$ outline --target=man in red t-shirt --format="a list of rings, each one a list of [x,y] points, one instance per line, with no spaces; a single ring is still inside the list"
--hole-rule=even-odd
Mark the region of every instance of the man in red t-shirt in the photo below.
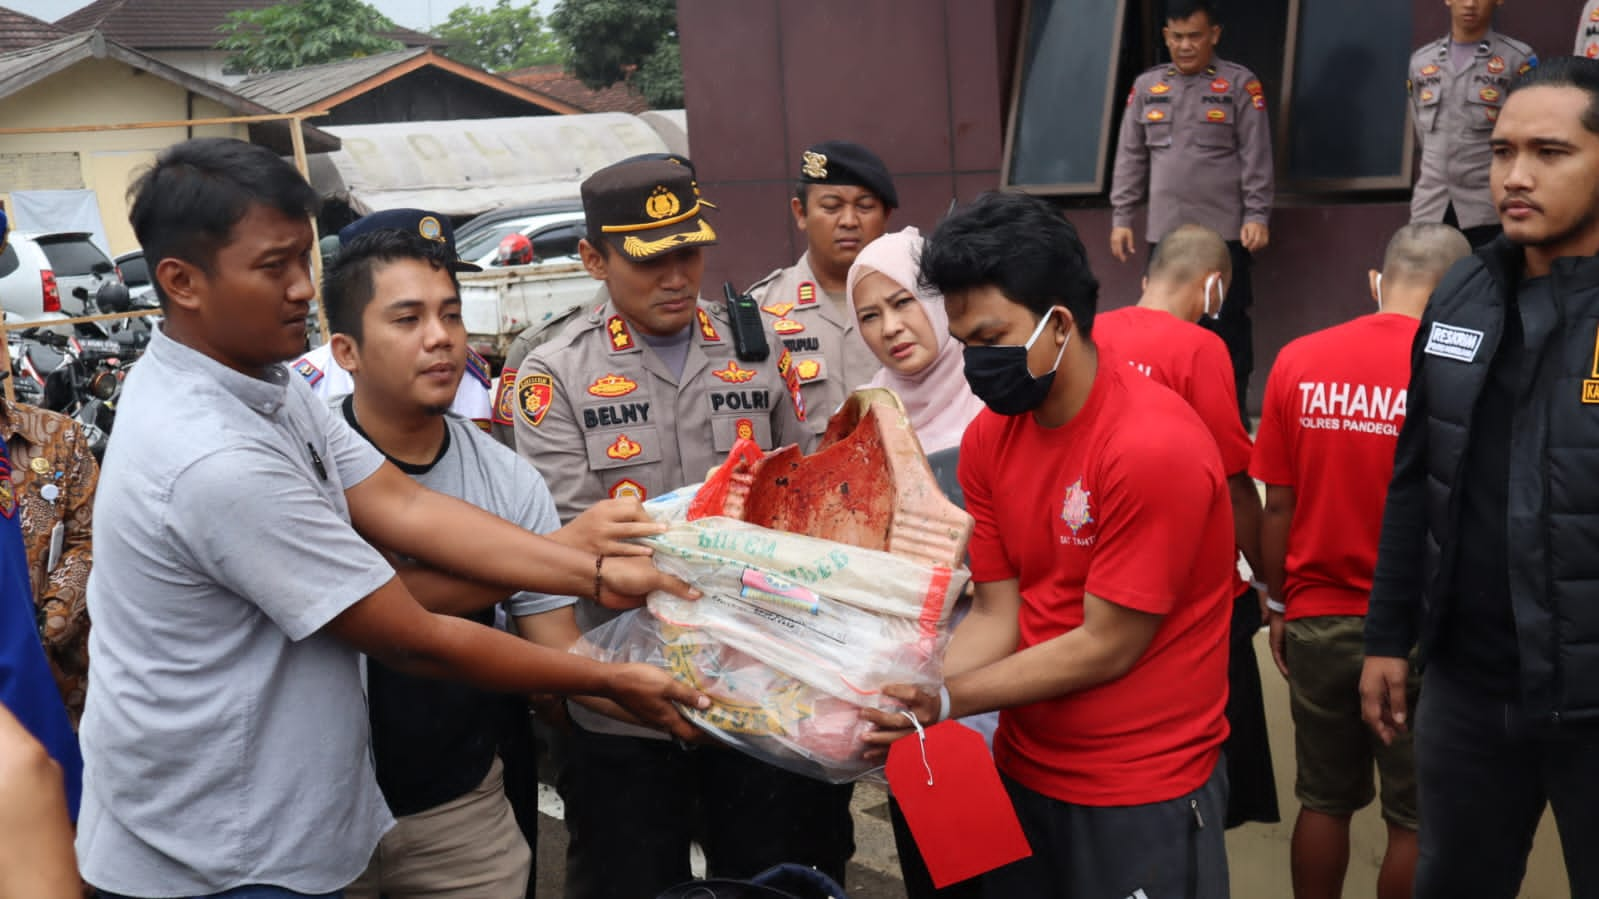
[[[1218,233],[1200,225],[1182,225],[1163,239],[1155,250],[1138,304],[1097,315],[1094,325],[1095,343],[1109,355],[1126,362],[1131,368],[1174,390],[1197,412],[1219,447],[1232,504],[1236,550],[1244,555],[1252,571],[1258,571],[1261,497],[1248,470],[1251,442],[1238,415],[1233,370],[1224,342],[1212,332],[1195,324],[1202,316],[1218,317],[1231,280],[1231,261],[1226,243]],[[1226,714],[1231,730],[1224,749],[1230,787],[1226,826],[1230,828],[1252,821],[1274,823],[1280,820],[1261,680],[1253,639],[1265,621],[1262,597],[1241,576],[1235,578],[1229,635],[1229,695]]]
[[[1405,732],[1386,747],[1362,723],[1358,686],[1363,662],[1363,625],[1375,567],[1381,521],[1399,430],[1405,418],[1412,341],[1430,294],[1451,264],[1471,251],[1466,238],[1452,226],[1415,223],[1399,230],[1390,242],[1381,273],[1369,273],[1378,312],[1295,340],[1279,353],[1269,378],[1250,472],[1268,485],[1261,539],[1263,574],[1271,596],[1270,639],[1274,660],[1289,682],[1296,737],[1296,794],[1302,805],[1292,839],[1291,860],[1295,899],[1341,896],[1349,858],[1349,816],[1374,799],[1371,771],[1374,759],[1382,780],[1382,806],[1390,840],[1376,889],[1379,899],[1409,898],[1417,853],[1416,793],[1411,737]],[[1413,679],[1409,703],[1415,708],[1417,682]]]
[[[1226,800],[1225,774],[1217,764],[1225,735],[1226,668],[1234,538],[1224,465],[1202,421],[1177,395],[1100,354],[1090,339],[1098,289],[1075,230],[1048,202],[1018,194],[988,194],[945,220],[923,249],[922,275],[947,297],[951,333],[965,345],[965,377],[988,408],[969,425],[958,468],[968,510],[977,522],[969,549],[976,596],[947,653],[944,696],[890,687],[923,722],[1001,709],[994,756],[1033,850],[1032,857],[983,875],[986,895],[1071,897],[1182,896],[1216,899],[1229,895],[1222,822]],[[883,744],[905,735],[903,718],[869,712]]]

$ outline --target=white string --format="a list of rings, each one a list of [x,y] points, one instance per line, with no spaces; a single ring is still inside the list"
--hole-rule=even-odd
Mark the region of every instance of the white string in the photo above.
[[[910,720],[917,733],[920,744],[921,757],[928,776],[927,785],[930,787],[934,785],[934,779],[932,770],[926,754],[926,737],[924,728],[914,714],[908,711],[899,712]]]

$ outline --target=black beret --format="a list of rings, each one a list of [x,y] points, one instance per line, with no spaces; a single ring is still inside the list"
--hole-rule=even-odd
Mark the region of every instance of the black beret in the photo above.
[[[890,211],[898,206],[897,195],[892,178],[881,159],[862,145],[847,141],[826,141],[812,146],[802,153],[799,182],[803,184],[827,184],[860,186],[874,193]]]

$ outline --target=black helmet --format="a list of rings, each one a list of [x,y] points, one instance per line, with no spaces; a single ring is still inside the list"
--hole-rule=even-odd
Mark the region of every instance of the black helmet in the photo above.
[[[102,313],[118,313],[128,311],[131,307],[131,301],[129,292],[125,284],[119,280],[110,280],[103,283],[96,292],[96,304]]]

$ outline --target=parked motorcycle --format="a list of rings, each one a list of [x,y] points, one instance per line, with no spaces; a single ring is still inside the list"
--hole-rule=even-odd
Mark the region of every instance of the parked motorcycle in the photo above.
[[[11,352],[13,385],[17,400],[62,413],[74,419],[84,429],[91,451],[97,459],[102,459],[115,417],[116,404],[131,360],[125,359],[126,345],[115,339],[66,337],[46,330],[29,329],[18,332],[8,346]]]

